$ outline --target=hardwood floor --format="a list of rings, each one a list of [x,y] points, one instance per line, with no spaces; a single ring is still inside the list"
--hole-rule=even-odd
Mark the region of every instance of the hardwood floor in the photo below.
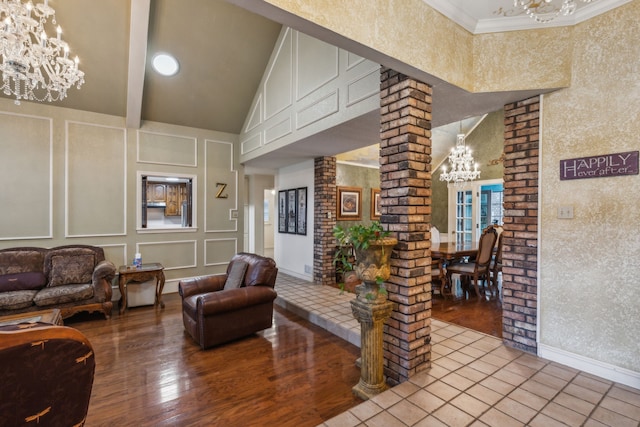
[[[167,308],[141,307],[130,309],[121,317],[114,308],[114,316],[108,321],[98,314],[80,314],[66,320],[64,324],[77,328],[87,336],[94,347],[97,366],[86,426],[262,426],[267,425],[290,426],[315,426],[363,402],[352,395],[351,389],[358,381],[360,373],[354,363],[359,354],[358,348],[301,318],[280,308],[276,308],[273,327],[253,336],[204,351],[199,348],[183,330],[179,297],[176,293],[163,296]]]
[[[432,299],[432,318],[451,323],[491,335],[502,339],[502,307],[499,298],[494,297],[490,299],[476,300],[475,293],[467,300],[458,285],[458,289],[454,290],[454,299],[449,298],[445,299],[438,295],[434,295]]]
[[[79,329],[88,337],[95,350],[97,366],[86,426],[134,425],[139,426],[260,426],[267,425],[290,426],[315,426],[363,402],[352,395],[351,389],[358,381],[360,373],[355,364],[360,349],[319,327],[279,307],[275,308],[274,323],[271,328],[253,336],[204,351],[199,348],[183,330],[179,295],[169,294],[163,297],[167,308],[139,307],[130,309],[121,317],[115,308],[111,320],[105,320],[102,315],[81,313],[64,321],[66,325]],[[502,337],[500,301],[452,300],[434,296],[432,304],[433,318],[471,328],[494,336]]]

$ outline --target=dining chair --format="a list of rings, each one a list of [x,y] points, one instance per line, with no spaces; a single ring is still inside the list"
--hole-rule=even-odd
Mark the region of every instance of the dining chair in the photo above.
[[[447,284],[451,283],[447,279],[446,270],[444,266],[443,260],[440,258],[432,258],[431,263],[431,274],[432,292],[437,289],[438,284],[439,288],[440,295],[444,298],[448,296],[452,296],[451,287]]]
[[[468,279],[473,279],[473,283],[478,300],[482,298],[479,287],[479,283],[481,280],[486,282],[490,280],[490,268],[492,260],[493,251],[497,238],[497,232],[494,227],[490,226],[482,232],[479,242],[477,256],[473,262],[458,262],[448,265],[446,269],[446,278],[451,284],[451,274],[459,274],[461,280]]]
[[[495,253],[493,257],[492,264],[490,269],[491,279],[491,291],[492,297],[494,289],[498,297],[500,294],[498,283],[498,274],[502,272],[502,259],[503,237],[503,233],[499,233],[496,245],[496,249]]]

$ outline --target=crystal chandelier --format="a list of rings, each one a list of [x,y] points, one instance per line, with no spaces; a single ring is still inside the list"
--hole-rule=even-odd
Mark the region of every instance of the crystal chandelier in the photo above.
[[[514,7],[519,7],[523,9],[527,15],[539,23],[546,23],[550,22],[560,15],[567,16],[571,15],[577,10],[577,4],[576,0],[562,0],[562,4],[559,8],[551,3],[553,0],[514,0]],[[598,0],[578,0],[584,3],[590,3]]]
[[[79,89],[84,82],[84,73],[78,69],[78,56],[73,60],[69,59],[69,45],[61,38],[62,28],[57,25],[55,37],[48,37],[44,28],[50,16],[52,26],[56,26],[55,10],[48,5],[48,0],[35,5],[29,0],[25,5],[21,0],[0,0],[0,54],[2,58],[0,69],[2,76],[2,90],[5,95],[15,97],[15,102],[18,106],[21,100],[48,102],[63,100],[67,95],[67,89],[74,85]]]
[[[461,131],[457,136],[456,146],[452,148],[448,158],[451,165],[451,171],[448,172],[446,166],[442,166],[442,172],[440,176],[441,181],[453,182],[456,186],[460,186],[465,182],[479,178],[480,172],[477,168],[477,163],[475,163],[471,154],[471,150],[465,145],[465,135]],[[473,163],[473,170],[471,169]]]

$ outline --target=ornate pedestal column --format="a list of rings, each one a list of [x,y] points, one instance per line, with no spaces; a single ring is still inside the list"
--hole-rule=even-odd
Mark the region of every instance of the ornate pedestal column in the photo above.
[[[388,301],[371,303],[358,298],[351,301],[352,313],[361,326],[361,376],[357,385],[352,388],[353,393],[357,396],[365,400],[375,396],[388,388],[384,376],[383,331],[384,322],[390,316],[393,309],[393,303]]]

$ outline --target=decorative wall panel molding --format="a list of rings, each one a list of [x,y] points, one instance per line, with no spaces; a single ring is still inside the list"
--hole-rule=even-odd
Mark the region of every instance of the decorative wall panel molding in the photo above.
[[[365,114],[379,109],[379,71],[380,65],[284,26],[253,102],[251,112],[245,121],[245,130],[240,134],[241,148],[241,162],[255,159],[262,155],[289,144],[294,144],[298,141]],[[255,117],[261,101],[265,119],[258,125]]]
[[[204,264],[207,266],[226,265],[237,252],[238,243],[236,238],[223,238],[219,239],[206,239],[204,243],[205,260]]]
[[[369,71],[362,75],[356,77],[347,84],[347,107],[358,103],[372,96],[379,97],[379,86],[380,76],[379,67],[376,68]]]
[[[356,54],[354,54],[350,52],[346,52],[347,54],[347,59],[346,70],[348,71],[352,69],[366,60],[362,57]]]
[[[264,143],[265,145],[275,141],[283,137],[292,133],[291,117],[287,115],[284,119],[277,123],[273,124],[265,130],[265,138]]]
[[[245,132],[249,132],[255,128],[263,122],[263,99],[262,94],[258,94],[257,99],[249,115],[249,119],[248,120],[245,128]]]
[[[235,232],[238,228],[237,221],[238,199],[238,173],[234,167],[233,143],[225,141],[205,140],[205,232]],[[220,184],[225,184],[224,193],[227,197],[216,197]]]
[[[197,138],[193,137],[175,135],[139,130],[137,132],[137,163],[149,163],[179,166],[197,167]]]
[[[53,237],[53,188],[54,184],[53,173],[53,123],[52,118],[0,112],[0,126],[2,133],[0,140],[0,179],[3,184],[0,194],[0,204],[4,207],[0,212],[0,240],[49,239]]]
[[[115,264],[116,268],[122,265],[130,265],[133,260],[133,252],[129,260],[126,244],[97,244],[94,245],[103,248],[106,260],[110,261]]]
[[[254,150],[259,148],[262,144],[262,132],[253,135],[247,139],[241,142],[241,153],[244,154],[248,153]]]
[[[65,237],[86,237],[126,235],[126,172],[127,168],[126,145],[126,129],[80,122],[65,121],[65,139]]]
[[[288,28],[278,47],[275,59],[268,70],[264,84],[264,107],[265,121],[292,105],[293,75],[292,69],[293,64],[292,31]]]
[[[185,240],[183,241],[175,241],[153,242],[138,243],[136,246],[136,253],[141,253],[142,257],[143,263],[153,263],[157,262],[162,264],[165,270],[173,270],[196,267],[197,263],[197,240]]]
[[[338,112],[339,108],[338,97],[338,92],[337,89],[300,110],[296,114],[296,129],[300,129]]]
[[[326,86],[330,82],[338,77],[339,73],[338,67],[339,63],[338,58],[339,52],[338,48],[299,32],[296,32],[296,55],[295,59],[296,77],[296,100],[299,101],[319,89]]]

